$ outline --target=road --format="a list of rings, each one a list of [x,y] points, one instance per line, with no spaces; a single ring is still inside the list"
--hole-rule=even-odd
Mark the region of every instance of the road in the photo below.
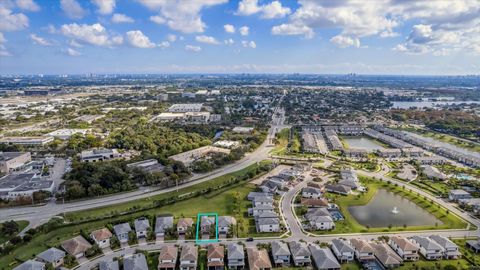
[[[11,220],[26,220],[30,222],[29,228],[38,226],[46,222],[51,218],[59,215],[63,213],[84,210],[127,202],[134,200],[142,199],[164,193],[175,191],[177,187],[170,187],[166,189],[156,190],[149,192],[145,192],[145,190],[138,190],[130,192],[81,201],[72,202],[63,204],[61,203],[51,203],[41,206],[35,206],[8,208],[0,210],[0,222]],[[244,158],[234,163],[208,173],[202,174],[197,174],[192,177],[185,183],[179,186],[178,188],[182,188],[187,187],[211,180],[217,177],[240,170],[263,160],[268,159],[270,150],[275,137],[276,131],[280,130],[284,127],[283,123],[285,118],[283,109],[275,109],[272,118],[272,124],[267,134],[267,138],[254,152],[246,154]]]

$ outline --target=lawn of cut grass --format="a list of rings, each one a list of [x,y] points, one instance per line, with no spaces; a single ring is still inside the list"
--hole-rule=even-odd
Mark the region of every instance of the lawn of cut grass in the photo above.
[[[452,266],[456,267],[456,269],[460,270],[467,269],[471,269],[471,264],[467,261],[465,259],[453,260],[428,261],[422,260],[424,259],[414,262],[404,262],[404,264],[398,268],[395,269],[404,270],[441,270],[445,268],[447,266]]]
[[[147,216],[154,216],[158,214],[173,213],[177,219],[179,215],[190,216],[196,216],[197,212],[218,212],[219,215],[233,215],[237,217],[240,225],[238,231],[239,237],[252,236],[250,232],[253,229],[250,223],[250,218],[245,216],[249,203],[246,199],[248,192],[254,190],[254,186],[246,182],[241,182],[231,186],[206,194],[172,204],[145,210],[138,210],[137,212],[126,214],[119,214],[112,217],[104,218],[72,224],[63,225],[49,232],[41,232],[35,235],[29,243],[25,243],[18,246],[9,254],[0,257],[0,266],[5,266],[9,269],[16,265],[33,257],[37,254],[51,247],[58,247],[63,241],[79,235],[82,230],[89,233],[94,230],[115,224],[127,221],[131,221],[138,217]],[[242,170],[242,173],[235,172],[236,176],[247,175],[251,170],[256,168],[256,164],[248,170]],[[219,184],[218,178],[214,180],[200,184],[201,188],[206,188],[205,184],[213,182],[214,186]],[[256,234],[253,236],[276,236],[281,234]],[[236,197],[241,198],[237,201]],[[227,179],[221,176],[221,179]],[[89,211],[83,211],[88,214]]]
[[[411,184],[416,186],[429,193],[436,196],[440,196],[449,193],[447,192],[451,189],[446,183],[442,182],[438,182],[427,180],[429,181],[420,181],[416,180],[411,182]]]
[[[361,270],[362,268],[363,267],[359,264],[354,262],[350,263],[346,263],[341,265],[341,270]]]
[[[23,220],[21,221],[14,221],[17,223],[18,227],[18,231],[21,232],[24,228],[28,226],[29,222],[27,221],[23,221]],[[7,236],[0,232],[0,244],[5,242],[9,240],[13,236]],[[1,223],[0,226],[0,230],[1,232],[2,225]]]
[[[86,220],[90,220],[98,218],[114,216],[123,213],[133,212],[142,209],[154,207],[154,201],[166,199],[174,197],[179,197],[190,194],[190,193],[215,187],[221,185],[227,181],[236,177],[241,177],[247,175],[251,172],[253,172],[258,169],[261,165],[271,161],[264,161],[259,165],[253,164],[241,170],[220,176],[211,180],[191,186],[179,189],[179,191],[174,191],[153,196],[124,203],[82,211],[73,212],[65,214],[65,219],[70,222],[76,222]]]
[[[417,194],[388,183],[375,180],[367,179],[363,178],[364,183],[368,187],[368,191],[360,195],[351,195],[345,196],[328,194],[327,196],[332,199],[338,205],[345,220],[335,222],[336,228],[330,231],[314,231],[315,234],[357,233],[368,232],[383,232],[406,231],[424,230],[447,229],[464,229],[467,227],[467,223],[455,215],[449,213],[443,208],[437,205],[432,204],[430,201]],[[419,226],[397,227],[393,227],[390,229],[386,227],[367,228],[356,221],[356,219],[352,216],[348,210],[348,206],[366,205],[374,196],[379,188],[386,189],[413,202],[427,211],[441,221],[443,223],[436,226]]]

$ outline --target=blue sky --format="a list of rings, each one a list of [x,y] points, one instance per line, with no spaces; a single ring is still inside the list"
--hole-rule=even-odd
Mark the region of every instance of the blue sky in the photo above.
[[[397,74],[414,75],[480,74],[480,0],[403,1],[399,0],[297,0],[241,0],[11,0],[0,0],[0,74],[72,74],[95,73],[321,73]]]

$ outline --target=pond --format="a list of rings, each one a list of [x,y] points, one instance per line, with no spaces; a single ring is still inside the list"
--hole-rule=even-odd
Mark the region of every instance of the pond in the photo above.
[[[342,137],[347,144],[348,144],[349,148],[362,149],[364,149],[370,151],[382,149],[384,149],[384,147],[380,144],[376,142],[375,141],[363,136],[345,136],[343,137]]]
[[[391,225],[394,227],[401,227],[405,224],[408,226],[435,226],[436,222],[439,225],[444,224],[434,216],[425,210],[409,200],[399,195],[384,189],[379,189],[372,200],[367,205],[359,206],[352,206],[347,209],[360,224],[373,228],[380,227],[387,227]],[[393,208],[397,209],[398,213],[393,213]]]

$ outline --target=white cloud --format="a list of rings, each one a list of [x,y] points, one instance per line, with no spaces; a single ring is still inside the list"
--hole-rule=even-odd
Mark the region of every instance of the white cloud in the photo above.
[[[31,34],[30,37],[35,44],[38,44],[44,46],[52,46],[53,44],[53,43],[44,38],[39,36],[35,34]]]
[[[160,43],[159,42],[158,47],[159,47],[163,49],[166,48],[170,47],[170,43],[168,41],[164,41]]]
[[[201,51],[201,47],[192,45],[186,45],[185,48],[185,50],[195,52],[199,52]]]
[[[287,7],[283,7],[280,1],[272,1],[271,3],[264,5],[259,5],[258,0],[243,0],[239,2],[238,8],[236,14],[239,15],[244,15],[246,16],[258,13],[261,13],[261,18],[267,19],[282,18],[291,13],[291,9]]]
[[[233,25],[229,24],[225,24],[224,27],[225,32],[230,33],[235,33],[235,27]]]
[[[149,38],[143,34],[140,30],[137,30],[133,31],[128,31],[126,34],[126,38],[129,44],[134,47],[141,48],[152,48],[156,46],[153,42],[151,42]]]
[[[331,42],[336,45],[340,47],[340,48],[353,47],[359,48],[360,46],[360,42],[358,38],[353,38],[346,36],[345,36],[338,35],[331,38],[330,41]]]
[[[224,40],[224,44],[229,45],[233,45],[234,44],[234,40],[231,38]]]
[[[93,4],[97,6],[97,12],[103,15],[107,15],[112,13],[114,11],[116,4],[116,0],[91,0]]]
[[[0,5],[0,31],[15,31],[22,30],[28,27],[29,25],[29,20],[27,16],[22,13],[14,13],[9,9]]]
[[[76,50],[69,47],[70,48],[68,48],[65,50],[64,51],[67,55],[72,56],[79,56],[82,54]]]
[[[163,17],[156,15],[155,16],[151,16],[149,17],[150,21],[151,21],[157,24],[165,24],[166,22],[166,21]]]
[[[249,33],[249,27],[245,26],[243,26],[239,28],[239,31],[242,36],[247,36]]]
[[[102,25],[98,23],[90,25],[84,24],[79,25],[79,24],[74,23],[72,24],[66,24],[61,26],[60,31],[64,36],[71,38],[78,42],[94,45],[101,46],[110,47],[124,43],[123,42],[123,38],[120,36],[114,36],[110,35],[107,31]]]
[[[245,41],[245,40],[241,42],[243,47],[256,48],[256,43],[253,41]]]
[[[329,29],[340,29],[339,37],[332,37],[332,42],[357,47],[362,37],[377,36],[382,38],[395,37],[399,35],[394,29],[401,25],[406,25],[410,22],[430,26],[432,33],[418,32],[426,29],[420,29],[416,26],[412,26],[412,32],[407,38],[405,42],[395,47],[395,51],[414,53],[425,53],[429,52],[439,55],[445,55],[447,51],[463,51],[467,53],[476,53],[478,46],[474,45],[478,42],[477,34],[480,27],[480,3],[476,0],[434,1],[409,1],[389,0],[367,1],[333,1],[299,0],[299,7],[289,17],[288,22],[272,27],[272,34],[279,35],[303,35],[308,38],[313,36],[316,30]],[[444,41],[443,45],[438,41]]]
[[[314,35],[314,31],[309,27],[305,25],[287,24],[283,24],[272,27],[271,33],[274,35],[303,35],[307,38],[312,38]]]
[[[167,40],[170,42],[175,42],[177,40],[177,36],[173,34],[168,34],[167,36]]]
[[[16,0],[16,4],[19,8],[23,10],[35,12],[40,11],[40,8],[38,4],[37,4],[32,0]]]
[[[84,46],[73,39],[69,41],[69,45],[72,47],[80,48]]]
[[[75,0],[60,0],[60,2],[61,8],[66,15],[71,19],[79,19],[83,18],[86,14],[86,12],[79,3]]]
[[[153,21],[151,16],[150,20],[160,24],[165,24],[170,28],[185,33],[199,33],[204,32],[206,25],[202,20],[200,12],[204,8],[229,2],[226,0],[161,0],[157,1],[147,0],[137,0],[151,10],[159,12],[157,20]]]
[[[134,21],[134,19],[124,14],[116,13],[112,15],[111,21],[114,23],[133,23]]]
[[[196,36],[195,39],[198,42],[214,45],[220,44],[219,43],[214,37],[203,35],[199,35],[201,36]]]
[[[7,40],[2,32],[0,32],[0,56],[10,56],[12,55],[6,48],[4,44],[8,41]]]

